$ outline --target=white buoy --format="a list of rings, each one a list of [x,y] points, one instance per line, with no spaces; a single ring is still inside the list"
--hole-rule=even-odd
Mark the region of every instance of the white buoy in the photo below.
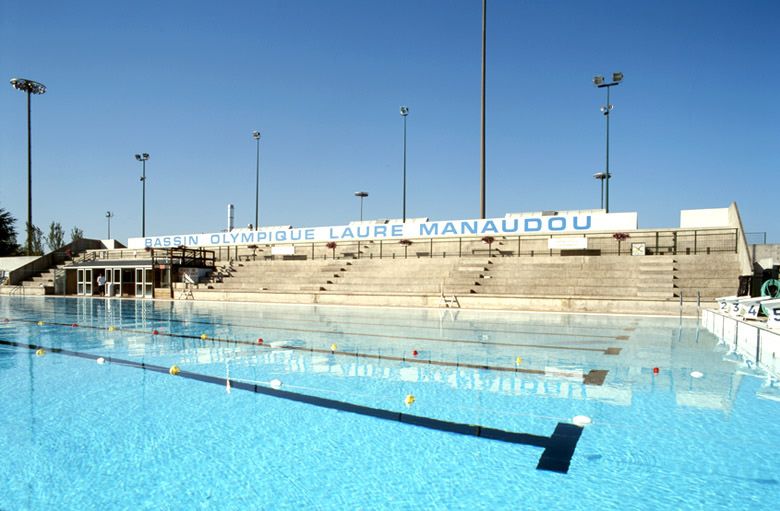
[[[701,378],[703,377],[703,373],[699,371],[692,371],[690,374],[691,377],[696,378]]]
[[[592,419],[590,417],[582,415],[578,415],[578,416],[573,417],[572,421],[574,425],[581,427],[583,427],[591,424],[592,423]]]
[[[105,363],[105,359],[102,357],[98,357],[96,360],[97,364],[103,364]]]
[[[274,379],[270,381],[270,386],[275,389],[279,389],[282,385],[282,384],[281,380],[277,379]]]

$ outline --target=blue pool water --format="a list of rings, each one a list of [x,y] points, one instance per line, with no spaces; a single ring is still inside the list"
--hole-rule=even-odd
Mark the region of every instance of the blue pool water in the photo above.
[[[780,498],[780,404],[767,389],[766,379],[738,361],[731,361],[717,341],[692,319],[325,307],[86,299],[0,297],[0,509],[735,509],[776,509]],[[537,438],[550,448],[443,431],[454,424],[471,431],[502,431],[514,439]],[[573,441],[573,454],[560,454],[572,445],[571,436],[555,437],[556,428],[571,428],[572,418],[583,414],[593,420]],[[542,458],[552,459],[559,471],[536,469]],[[182,370],[178,377],[166,372],[174,364]],[[403,402],[409,394],[416,398],[409,407]]]

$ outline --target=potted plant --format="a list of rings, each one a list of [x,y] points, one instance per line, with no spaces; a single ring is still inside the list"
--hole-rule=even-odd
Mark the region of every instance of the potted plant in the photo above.
[[[398,242],[404,247],[404,257],[407,258],[407,252],[408,248],[412,243],[412,241],[407,239],[402,239]]]
[[[333,259],[335,260],[335,250],[337,246],[336,242],[332,241],[328,242],[327,241],[326,246],[327,248],[332,250]]]
[[[495,238],[491,236],[486,236],[481,239],[482,243],[488,244],[489,250],[489,257],[493,256],[492,255],[492,244],[495,240]]]
[[[621,255],[621,245],[623,241],[627,240],[631,236],[627,233],[623,232],[617,232],[613,234],[613,238],[618,241],[618,255]]]

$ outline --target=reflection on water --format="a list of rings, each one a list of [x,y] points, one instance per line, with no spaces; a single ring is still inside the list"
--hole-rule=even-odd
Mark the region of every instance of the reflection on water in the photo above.
[[[505,313],[459,310],[406,310],[240,304],[216,304],[110,299],[34,299],[0,298],[0,316],[12,320],[0,327],[2,339],[24,341],[30,340],[76,351],[87,351],[156,363],[171,360],[193,371],[222,374],[229,362],[235,379],[246,375],[242,368],[264,368],[272,374],[305,374],[319,378],[324,389],[328,378],[352,380],[355,386],[367,380],[434,385],[455,390],[572,400],[594,400],[620,406],[631,406],[636,393],[672,392],[678,406],[729,411],[745,372],[730,362],[742,362],[735,352],[723,354],[712,336],[699,330],[696,321],[679,318],[653,318]],[[14,366],[17,350],[0,346],[0,370]],[[582,376],[592,370],[608,371],[602,385],[584,383]],[[460,363],[485,365],[487,371],[460,367]],[[376,359],[355,357],[349,353],[367,354]],[[693,371],[704,373],[704,378],[691,377]],[[335,346],[338,354],[321,353]],[[617,349],[618,355],[606,354],[608,349]],[[37,320],[48,323],[43,328],[36,325]],[[259,337],[264,340],[263,345],[253,345]],[[153,328],[165,335],[150,335]],[[82,328],[67,328],[74,322]],[[429,360],[443,365],[424,363]]]

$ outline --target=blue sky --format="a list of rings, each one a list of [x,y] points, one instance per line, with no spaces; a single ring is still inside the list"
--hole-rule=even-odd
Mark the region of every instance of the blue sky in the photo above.
[[[147,235],[216,231],[226,228],[226,204],[235,203],[237,225],[254,221],[255,144],[250,131],[262,131],[260,225],[339,225],[359,216],[358,189],[370,192],[364,204],[366,219],[401,217],[402,128],[399,105],[409,106],[407,216],[440,219],[479,217],[481,0],[150,2],[0,2],[0,119],[0,206],[16,216],[20,233],[26,214],[26,105],[24,95],[7,84],[12,76],[44,82],[49,92],[33,99],[33,217],[45,232],[50,221],[83,228],[88,237],[106,237],[106,210],[114,211],[111,236],[122,240],[141,234],[141,167],[132,154],[147,151]],[[591,84],[592,75],[623,71],[626,80],[612,91],[611,210],[639,212],[640,228],[678,226],[680,209],[723,207],[736,200],[747,231],[767,231],[770,241],[780,242],[776,196],[780,147],[780,2],[770,1],[544,1],[488,0],[487,216],[503,216],[506,212],[597,208],[599,204],[599,183],[590,176],[604,167],[604,95]]]

